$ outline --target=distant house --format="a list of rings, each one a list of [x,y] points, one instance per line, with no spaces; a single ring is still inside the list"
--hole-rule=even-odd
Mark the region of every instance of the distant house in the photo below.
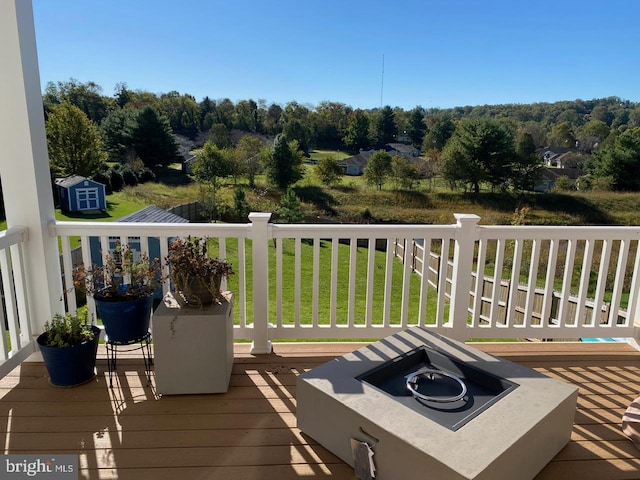
[[[569,180],[569,187],[575,187],[578,178],[584,175],[584,171],[577,168],[553,168],[543,167],[540,172],[540,179],[538,183],[534,188],[534,191],[541,192],[545,192],[552,191],[558,178],[565,175]]]
[[[388,143],[384,145],[384,149],[392,155],[398,155],[409,159],[420,156],[420,150],[411,145],[409,145],[402,143]]]
[[[376,151],[372,150],[367,151],[361,150],[357,155],[344,159],[338,162],[338,163],[344,170],[345,175],[356,176],[362,175],[371,155]]]
[[[75,175],[64,178],[55,179],[55,183],[58,195],[59,203],[61,210],[68,212],[86,212],[99,210],[103,211],[107,209],[106,202],[106,194],[105,185],[103,184],[79,175]]]
[[[377,148],[373,148],[369,150],[362,150],[356,155],[339,161],[338,164],[343,167],[345,175],[357,176],[362,175],[367,164],[370,158],[376,151],[381,150],[388,152],[391,156],[398,155],[407,159],[411,162],[416,161],[420,155],[420,150],[412,146],[401,143],[388,143]]]
[[[571,150],[566,148],[561,147],[549,146],[537,148],[536,153],[542,160],[544,164],[548,167],[555,167],[562,168],[566,166],[564,163],[565,158],[571,153]]]

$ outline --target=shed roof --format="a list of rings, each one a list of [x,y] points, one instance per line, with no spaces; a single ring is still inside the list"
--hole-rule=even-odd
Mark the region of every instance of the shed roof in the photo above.
[[[73,186],[77,184],[88,180],[93,183],[103,185],[102,183],[96,181],[83,176],[77,175],[72,175],[67,177],[55,179],[55,184],[64,188],[68,188]]]
[[[150,205],[138,211],[123,217],[117,220],[119,222],[153,223],[190,223],[187,219],[181,217],[154,205]]]

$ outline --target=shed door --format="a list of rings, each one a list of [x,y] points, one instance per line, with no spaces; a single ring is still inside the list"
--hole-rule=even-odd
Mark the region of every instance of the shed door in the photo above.
[[[77,199],[78,209],[80,210],[99,209],[98,196],[98,188],[86,188],[84,189],[77,189],[76,193]]]

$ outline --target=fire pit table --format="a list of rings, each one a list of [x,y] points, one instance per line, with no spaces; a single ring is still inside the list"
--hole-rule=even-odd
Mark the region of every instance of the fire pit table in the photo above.
[[[520,480],[532,479],[569,441],[575,415],[578,392],[575,386],[552,379],[533,370],[480,351],[468,345],[417,327],[410,328],[322,365],[300,375],[297,382],[297,419],[299,428],[350,465],[355,466],[351,440],[368,443],[372,447],[375,478],[383,480],[431,478],[441,480],[455,479]]]

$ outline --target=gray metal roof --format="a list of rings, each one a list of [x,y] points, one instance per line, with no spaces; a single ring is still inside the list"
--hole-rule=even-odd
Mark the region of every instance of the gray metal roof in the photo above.
[[[72,175],[64,178],[59,178],[55,179],[55,184],[64,188],[68,188],[84,181],[88,180],[95,183],[100,183],[89,179],[83,176],[76,175]]]
[[[153,223],[190,223],[187,219],[174,214],[154,205],[150,205],[138,211],[123,217],[117,220],[119,222]]]

